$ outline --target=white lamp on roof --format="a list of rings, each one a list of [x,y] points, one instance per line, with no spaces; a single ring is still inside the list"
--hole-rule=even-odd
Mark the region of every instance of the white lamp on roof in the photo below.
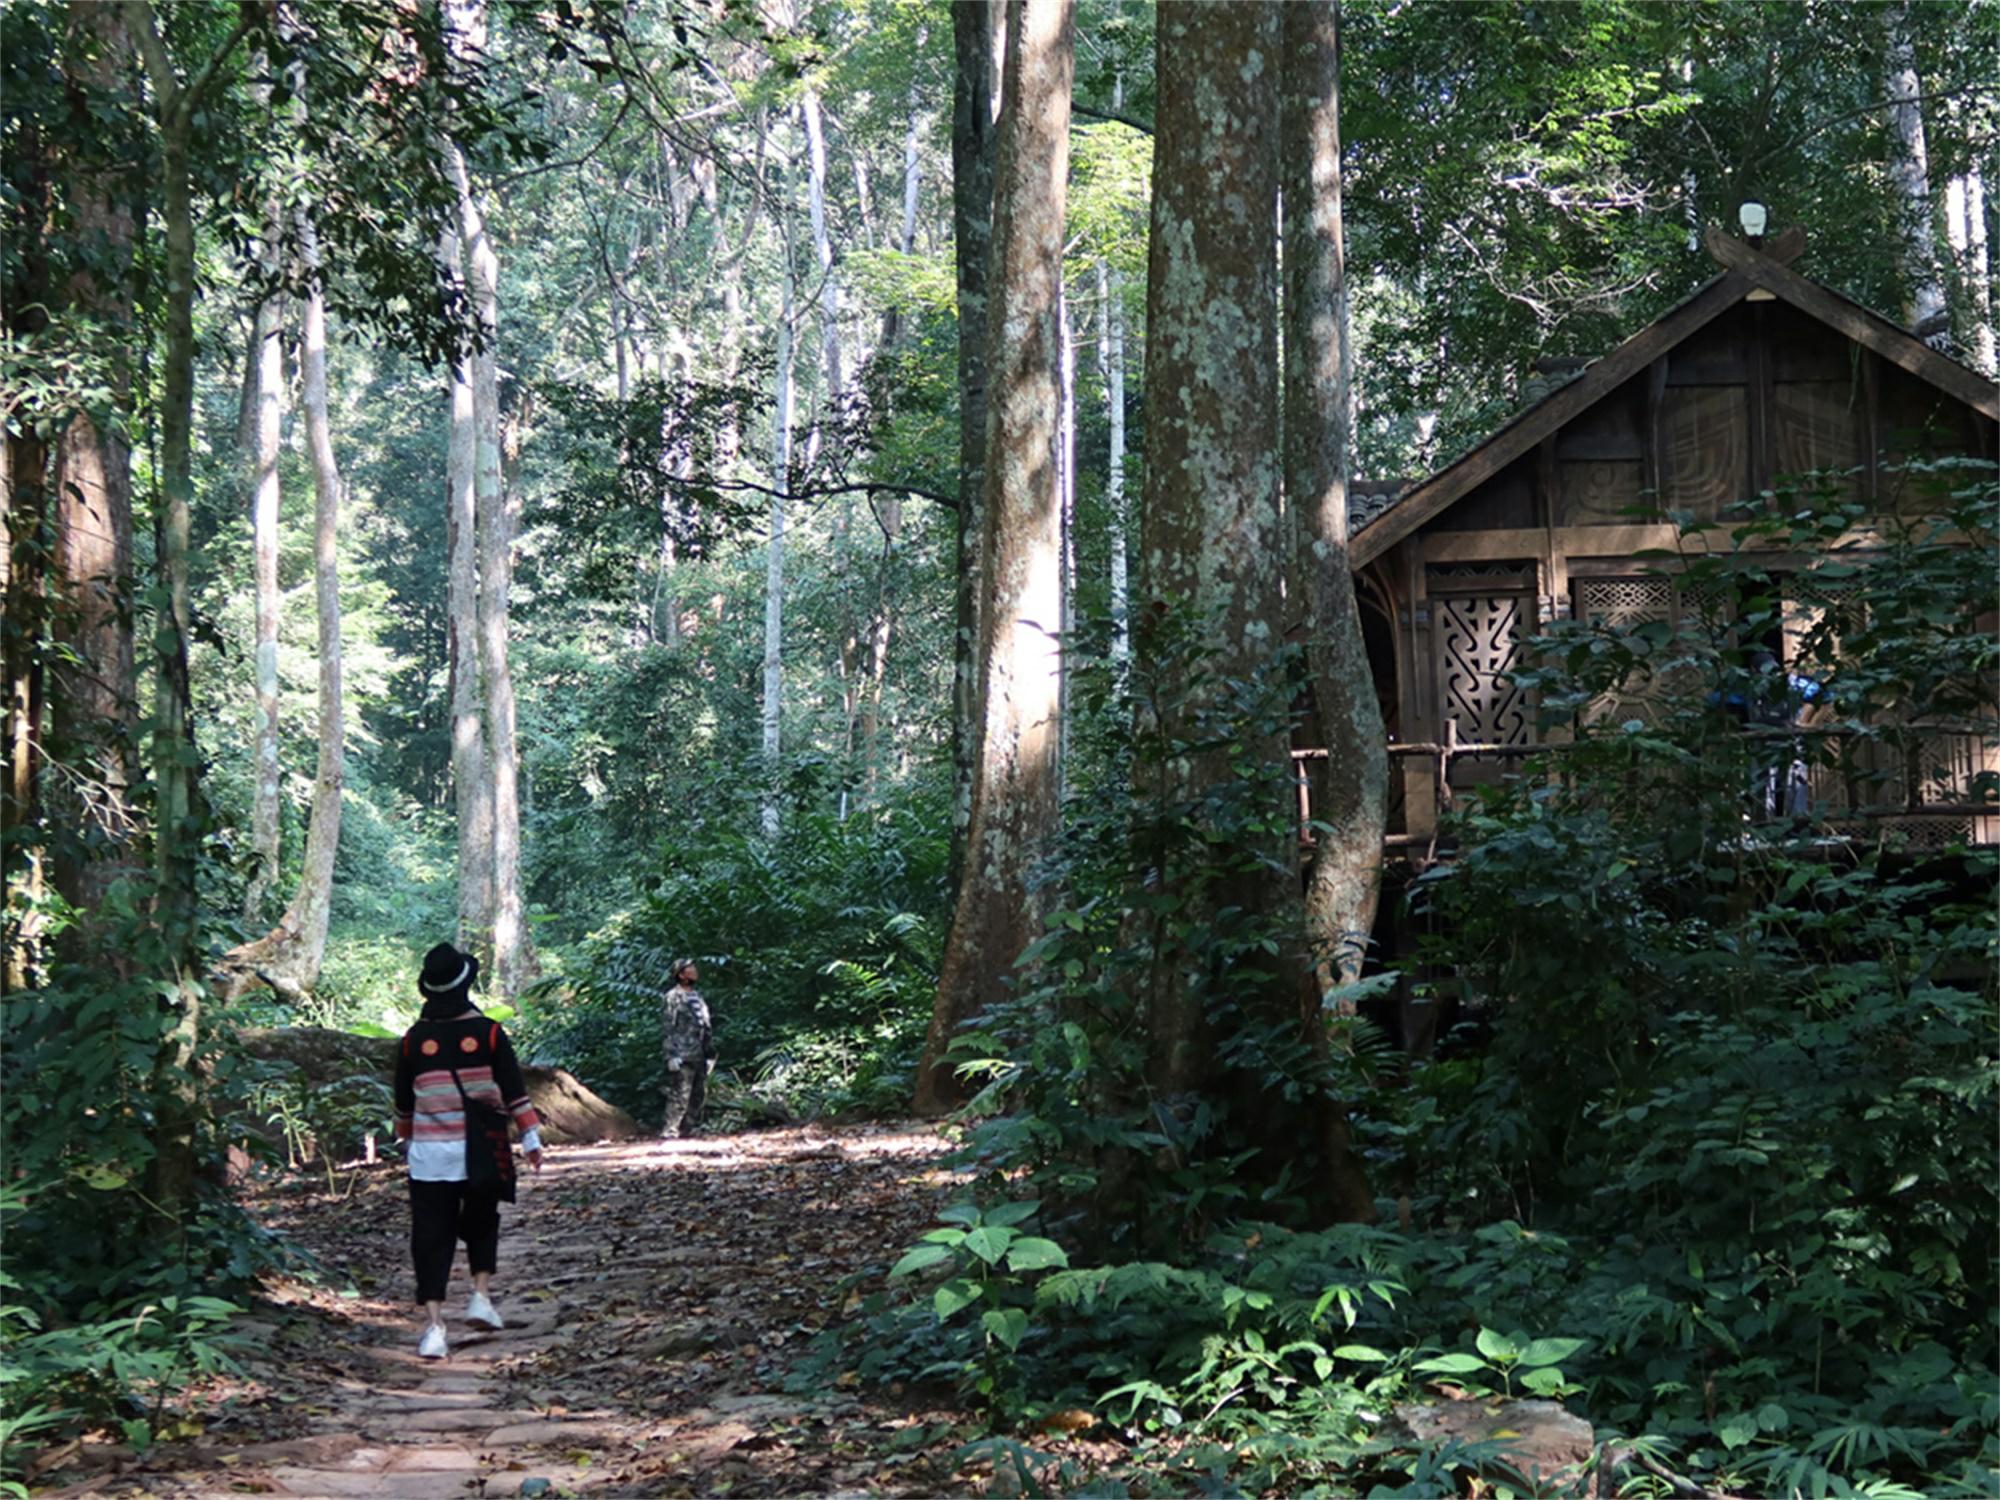
[[[1768,222],[1768,212],[1765,205],[1754,199],[1741,204],[1739,210],[1739,222],[1746,237],[1753,243],[1760,241],[1765,234]]]

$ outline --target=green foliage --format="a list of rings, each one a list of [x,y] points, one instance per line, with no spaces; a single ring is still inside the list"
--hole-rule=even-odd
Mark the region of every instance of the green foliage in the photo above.
[[[19,1472],[25,1452],[52,1434],[85,1423],[116,1426],[127,1441],[142,1450],[163,1433],[165,1406],[191,1378],[237,1369],[231,1357],[239,1341],[225,1331],[228,1319],[242,1309],[229,1302],[210,1296],[167,1296],[156,1301],[113,1299],[85,1311],[79,1321],[46,1327],[11,1275],[0,1275],[0,1477]],[[19,1206],[19,1197],[0,1200],[0,1213]]]
[[[1183,1482],[1424,1494],[1492,1456],[1394,1440],[1387,1416],[1440,1384],[1479,1394],[1574,1401],[1601,1431],[1629,1433],[1655,1466],[1741,1493],[1976,1495],[2000,1465],[1994,1110],[2000,1104],[1991,851],[1922,855],[1861,831],[1837,838],[1764,802],[1773,750],[1857,779],[1865,805],[1881,758],[1945,727],[1990,743],[1996,645],[1984,627],[1997,503],[1989,464],[1913,466],[1896,516],[1867,517],[1832,484],[1812,481],[1736,528],[1765,555],[1826,558],[1803,578],[1779,578],[1719,537],[1670,559],[1685,608],[1679,627],[1566,625],[1551,632],[1524,681],[1571,732],[1560,757],[1485,795],[1456,818],[1457,854],[1417,885],[1436,934],[1425,961],[1458,976],[1482,1042],[1452,1038],[1437,1058],[1405,1063],[1350,1031],[1351,1057],[1334,1076],[1312,1074],[1269,1033],[1227,1053],[1276,1101],[1316,1076],[1345,1095],[1377,1183],[1402,1182],[1407,1231],[1310,1227],[1309,1175],[1262,1170],[1225,1085],[1192,1123],[1131,1090],[1145,1060],[1134,1002],[1157,951],[1268,963],[1230,914],[1185,916],[1170,946],[1148,947],[1137,914],[1174,887],[1161,810],[1140,805],[1128,816],[1152,836],[1151,882],[1125,874],[1118,822],[1078,818],[1060,908],[1024,959],[1022,992],[960,1044],[986,1090],[972,1107],[973,1215],[1037,1194],[1041,1224],[1072,1264],[1027,1289],[964,1247],[978,1219],[958,1217],[913,1248],[861,1320],[862,1372],[874,1378],[993,1372],[995,1418],[1023,1422],[1055,1402],[1092,1401],[1140,1445],[1135,1463]],[[959,1326],[988,1297],[1025,1312],[995,1352]],[[1760,652],[1782,629],[1795,682],[1773,675]],[[1808,681],[1817,735],[1791,729]],[[1221,817],[1177,808],[1184,837]]]
[[[645,1117],[656,1113],[660,1085],[659,1010],[672,960],[691,953],[703,966],[702,989],[713,1013],[721,1068],[794,1110],[895,1110],[906,1102],[934,988],[942,915],[944,841],[920,805],[859,811],[845,821],[828,814],[799,814],[775,841],[741,830],[756,826],[756,810],[737,801],[732,818],[721,807],[669,846],[665,873],[635,906],[585,945],[566,976],[533,993],[523,1005],[524,1050],[560,1060],[607,1097]]]
[[[1500,1213],[1532,1215],[1540,1228],[1532,1276],[1507,1290],[1507,1306],[1599,1338],[1590,1390],[1594,1416],[1684,1443],[1689,1466],[1788,1491],[1943,1477],[1994,1459],[1992,1329],[2000,1304],[1990,1237],[1997,1210],[1991,1120],[2000,1092],[1992,977],[1995,862],[1989,850],[1917,858],[1876,837],[1830,838],[1814,825],[1770,818],[1763,797],[1774,747],[1787,776],[1794,756],[1862,778],[1865,754],[1918,742],[1935,720],[1990,742],[1994,643],[1977,622],[1991,589],[1980,555],[1996,533],[1990,469],[1934,468],[1931,501],[1880,523],[1870,552],[1821,564],[1808,577],[1842,584],[1838,605],[1794,632],[1792,672],[1811,677],[1825,735],[1758,738],[1759,705],[1798,696],[1761,664],[1761,641],[1780,624],[1786,587],[1726,546],[1677,570],[1682,597],[1728,601],[1680,630],[1575,626],[1553,632],[1527,681],[1576,734],[1559,761],[1486,798],[1459,821],[1460,855],[1421,883],[1442,935],[1432,956],[1464,973],[1475,994],[1505,996],[1484,1054],[1417,1069],[1413,1086],[1435,1104],[1418,1212],[1444,1228]],[[1818,490],[1802,493],[1737,536],[1811,556],[1856,533],[1860,509]],[[1610,693],[1621,705],[1605,720],[1588,711]],[[1725,710],[1748,702],[1749,730]],[[1445,1285],[1472,1280],[1440,1263]]]

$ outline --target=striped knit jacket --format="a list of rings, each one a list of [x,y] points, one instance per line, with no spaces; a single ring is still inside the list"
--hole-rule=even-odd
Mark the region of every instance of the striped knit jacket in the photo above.
[[[394,1089],[396,1135],[407,1143],[409,1175],[418,1181],[462,1181],[466,1178],[464,1109],[459,1090],[512,1116],[526,1151],[540,1148],[539,1118],[532,1105],[511,1043],[501,1026],[475,1013],[465,1018],[441,1022],[419,1020],[401,1039]]]

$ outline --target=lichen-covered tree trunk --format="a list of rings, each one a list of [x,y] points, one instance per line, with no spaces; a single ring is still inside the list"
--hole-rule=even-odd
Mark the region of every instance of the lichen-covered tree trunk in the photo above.
[[[1387,797],[1386,736],[1362,633],[1348,547],[1346,364],[1341,314],[1344,292],[1338,87],[1338,0],[1298,0],[1284,9],[1285,82],[1282,130],[1285,288],[1285,479],[1301,542],[1298,577],[1312,687],[1330,751],[1313,789],[1312,806],[1318,830],[1306,897],[1307,932],[1323,985],[1357,978],[1377,905]]]
[[[1149,254],[1145,472],[1141,525],[1143,587],[1154,611],[1189,613],[1190,627],[1205,632],[1207,690],[1189,687],[1142,727],[1168,744],[1187,738],[1231,682],[1244,682],[1264,669],[1282,642],[1281,596],[1285,562],[1280,544],[1276,228],[1278,10],[1269,0],[1219,5],[1179,0],[1158,7],[1154,184]],[[1164,956],[1154,969],[1146,1004],[1150,1083],[1167,1099],[1188,1100],[1209,1084],[1216,1041],[1205,1018],[1216,987],[1237,982],[1188,958]],[[1228,755],[1220,749],[1168,760],[1153,791],[1165,808],[1192,803],[1231,775]],[[1201,922],[1211,898],[1198,890],[1199,872],[1162,870],[1161,889],[1182,899],[1181,918]],[[1239,893],[1242,908],[1273,913],[1298,896],[1274,875]],[[1288,750],[1275,725],[1247,749],[1277,765]],[[1282,869],[1286,850],[1263,851]]]
[[[957,370],[960,416],[956,527],[957,569],[953,647],[953,778],[951,847],[947,878],[956,891],[963,871],[980,722],[977,654],[980,632],[983,459],[986,427],[987,349],[986,299],[992,222],[995,151],[994,7],[990,0],[958,0],[952,7],[955,68],[952,139],[955,264],[958,327]]]
[[[1014,962],[1040,928],[1041,904],[1029,878],[1044,854],[1058,816],[1061,548],[1057,439],[1061,344],[1059,322],[1074,44],[1074,0],[1009,0],[1009,53],[996,165],[988,341],[991,375],[985,440],[978,698],[981,716],[965,862],[916,1091],[916,1108],[934,1113],[960,1094],[945,1052],[961,1022],[1006,994]]]
[[[1388,779],[1386,736],[1361,628],[1348,545],[1347,459],[1349,444],[1339,104],[1339,0],[1295,0],[1284,7],[1281,166],[1284,233],[1284,458],[1286,491],[1298,526],[1298,597],[1305,611],[1307,668],[1329,751],[1312,788],[1316,839],[1305,896],[1305,930],[1315,981],[1308,1013],[1317,1021],[1316,997],[1359,976],[1379,897]],[[1372,1218],[1372,1201],[1341,1110],[1330,1105],[1322,1122],[1336,1217],[1351,1220]],[[1313,1025],[1315,1048],[1326,1046],[1324,1028]]]
[[[1904,318],[1909,327],[1927,337],[1934,336],[1945,309],[1945,296],[1937,261],[1921,83],[1916,68],[1908,4],[1887,7],[1882,15],[1887,29],[1886,84],[1894,142],[1890,169],[1899,195],[1898,260],[1904,287]]]

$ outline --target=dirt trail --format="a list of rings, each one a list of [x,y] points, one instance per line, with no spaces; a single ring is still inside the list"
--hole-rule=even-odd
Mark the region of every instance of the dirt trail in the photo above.
[[[352,1276],[362,1295],[288,1282],[248,1322],[247,1377],[190,1394],[186,1422],[201,1435],[133,1456],[106,1448],[77,1455],[96,1472],[47,1474],[48,1495],[278,1495],[416,1500],[515,1495],[753,1495],[848,1492],[931,1494],[954,1488],[941,1445],[913,1427],[945,1434],[957,1414],[863,1392],[834,1369],[807,1395],[784,1390],[814,1333],[840,1314],[835,1290],[843,1275],[885,1265],[920,1232],[938,1202],[940,1138],[926,1129],[806,1129],[680,1142],[554,1149],[505,1215],[495,1299],[510,1326],[490,1333],[461,1321],[468,1284],[461,1251],[449,1300],[451,1355],[445,1362],[419,1360],[406,1254],[407,1204],[399,1167],[367,1172],[344,1202],[293,1184],[260,1200],[262,1217],[309,1248],[335,1276]]]

